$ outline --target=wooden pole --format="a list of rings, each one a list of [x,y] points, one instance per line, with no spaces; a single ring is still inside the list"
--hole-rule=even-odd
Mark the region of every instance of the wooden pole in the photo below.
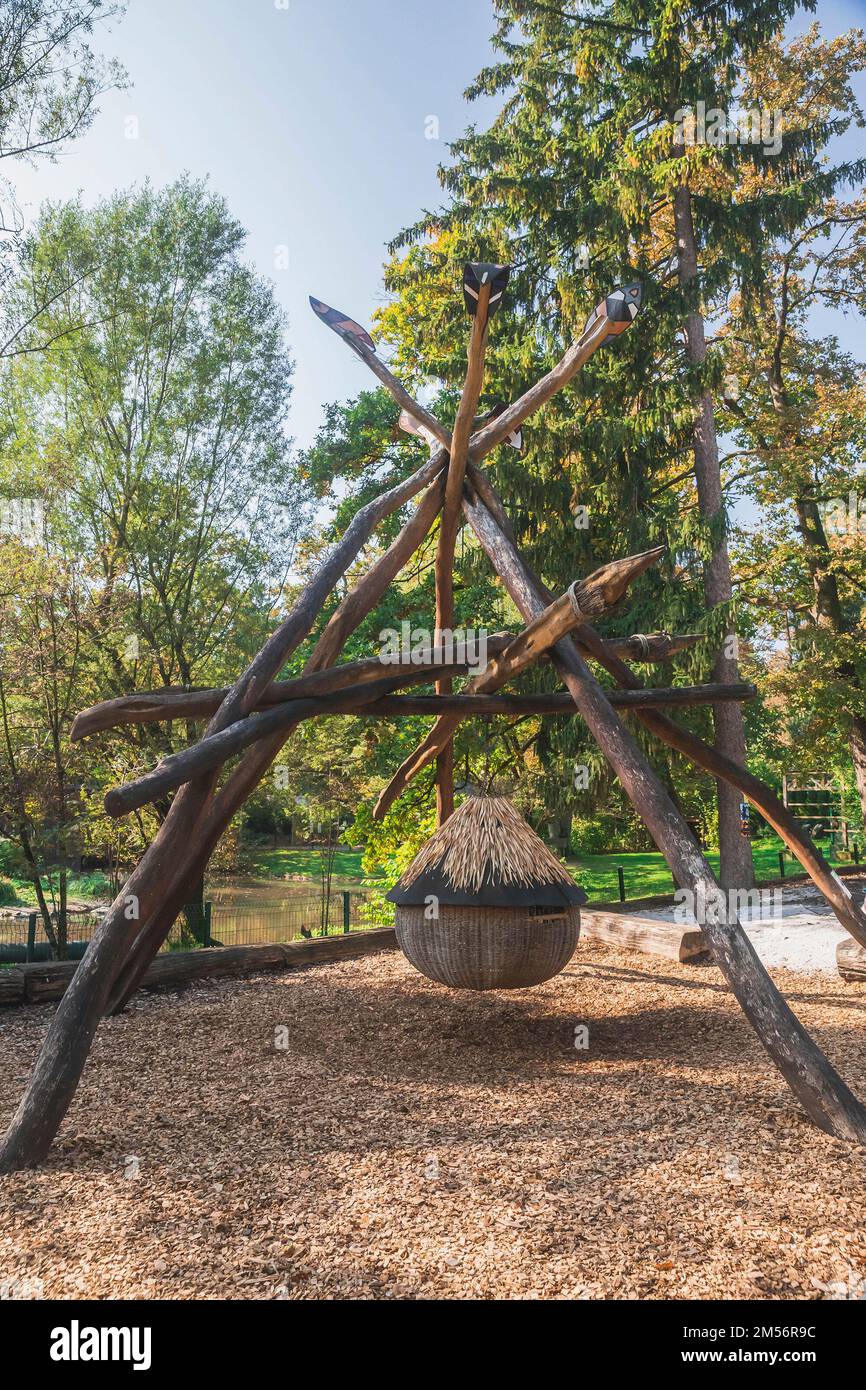
[[[489,278],[479,289],[476,311],[471,321],[466,375],[453,430],[435,563],[436,633],[454,630],[453,574],[456,541],[461,515],[461,502],[471,429],[481,392],[488,332],[491,284]],[[440,750],[436,760],[437,825],[441,826],[454,811],[454,760],[453,743],[449,738]],[[446,676],[436,681],[436,694],[447,695],[453,691],[452,679]]]
[[[159,908],[136,939],[117,976],[109,997],[108,1012],[120,1012],[135,990],[142,975],[167,934],[186,897],[188,883],[199,878],[226,825],[260,781],[297,724],[293,722],[256,743],[212,799],[200,826],[197,846],[172,887],[167,888]],[[338,606],[318,640],[305,669],[306,676],[335,664],[346,638],[377,604],[393,579],[421,543],[439,509],[443,490],[440,481],[426,493],[415,514],[406,524],[383,556],[366,572]]]
[[[476,716],[497,715],[524,717],[535,715],[576,717],[578,713],[571,695],[557,692],[552,694],[453,694],[448,696],[430,695],[386,695],[353,708],[352,715],[358,717],[403,717],[408,715],[455,714],[460,722]],[[747,683],[708,683],[704,685],[676,687],[644,688],[637,690],[606,690],[607,698],[614,708],[632,712],[669,706],[690,708],[711,704],[718,700],[745,702],[757,697],[757,687]]]
[[[708,906],[701,925],[713,955],[760,1040],[795,1095],[816,1124],[829,1133],[860,1144],[866,1143],[866,1112],[804,1028],[777,989],[732,910],[723,901],[715,876],[678,810],[590,672],[570,638],[564,638],[555,649],[555,661],[581,715],[667,861],[678,884]],[[463,501],[468,521],[526,622],[544,610],[546,599],[537,581],[481,501],[474,496]]]
[[[855,902],[848,888],[835,874],[821,852],[773,790],[759,778],[662,713],[635,710],[642,724],[662,741],[707,771],[738,789],[758,810],[779,835],[821,892],[841,924],[860,945],[866,948],[866,911]],[[643,688],[641,680],[621,659],[630,653],[614,650],[613,644],[601,637],[586,623],[574,631],[572,640],[581,654],[592,657],[617,680],[621,688],[635,690]],[[509,541],[513,546],[514,533],[500,498],[484,471],[470,466],[468,474],[470,483]],[[532,575],[540,592],[548,598],[552,597],[536,575]]]
[[[660,712],[636,709],[637,716],[649,731],[697,765],[736,788],[752,803],[778,834],[822,893],[841,925],[866,949],[866,913],[855,901],[848,887],[835,876],[830,865],[781,800],[763,781]],[[584,626],[579,632],[580,643],[609,671],[623,688],[634,691],[643,690],[643,683],[590,627]]]

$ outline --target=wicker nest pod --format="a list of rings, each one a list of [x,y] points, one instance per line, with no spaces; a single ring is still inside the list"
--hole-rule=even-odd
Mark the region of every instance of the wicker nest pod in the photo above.
[[[388,896],[396,905],[395,921],[398,944],[411,963],[429,979],[456,988],[479,990],[524,988],[543,982],[563,970],[577,947],[580,925],[580,906],[587,896],[508,800],[497,797],[468,797],[425,845]]]

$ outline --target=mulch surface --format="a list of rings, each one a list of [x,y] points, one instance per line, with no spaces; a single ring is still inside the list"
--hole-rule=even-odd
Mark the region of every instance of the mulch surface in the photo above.
[[[832,1139],[810,1125],[764,1054],[715,967],[687,967],[586,942],[562,975],[535,990],[483,995],[448,991],[418,976],[397,951],[253,980],[200,984],[179,995],[140,995],[124,1016],[103,1022],[84,1079],[49,1161],[42,1169],[0,1179],[0,1281],[42,1279],[46,1298],[566,1298],[832,1298],[866,1292],[865,1149]],[[851,1084],[866,1096],[866,986],[820,976],[773,972],[792,1005]],[[45,1005],[0,1013],[0,1121],[6,1124],[54,1007]],[[575,1048],[575,1027],[588,1028],[588,1049]]]

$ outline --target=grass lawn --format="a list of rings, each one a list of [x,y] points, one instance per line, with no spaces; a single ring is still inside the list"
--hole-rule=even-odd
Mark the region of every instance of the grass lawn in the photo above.
[[[581,855],[568,860],[570,867],[592,901],[610,901],[619,898],[617,865],[624,869],[626,900],[675,891],[672,876],[662,856],[656,852],[599,855]],[[756,841],[752,847],[757,882],[779,878],[779,852],[783,847],[781,840],[775,837]],[[826,857],[833,866],[853,862],[848,852],[831,852],[828,839],[817,843]],[[804,872],[798,862],[786,850],[785,857],[785,873],[792,876]],[[717,851],[707,851],[707,859],[718,874],[719,856]]]
[[[262,850],[255,855],[255,866],[253,872],[256,876],[281,878],[285,875],[304,875],[316,880],[320,872],[320,851],[316,846]],[[356,879],[359,883],[364,876],[361,868],[362,850],[338,846],[334,855],[333,873],[335,877]]]
[[[97,871],[84,874],[70,874],[67,880],[67,897],[69,901],[80,900],[102,899],[110,897],[110,881],[104,873]],[[15,898],[14,903],[1,904],[7,906],[37,906],[36,889],[31,881],[12,877],[9,881],[14,886]],[[43,884],[47,898],[51,901],[51,893],[47,874],[43,879]],[[56,877],[54,883],[55,894],[59,891]]]
[[[633,853],[585,855],[568,858],[569,866],[592,901],[612,901],[619,897],[617,866],[624,869],[626,899],[672,893],[674,886],[670,872],[662,856],[656,852]],[[264,851],[257,855],[255,872],[263,876],[304,875],[315,881],[319,871],[319,851],[315,848],[299,847]],[[753,851],[758,881],[779,877],[779,853],[783,842],[775,838],[756,841]],[[359,886],[363,877],[361,866],[362,850],[339,848],[336,853],[334,871],[335,876],[356,881]],[[851,862],[847,854],[830,853],[828,840],[819,844],[832,865]],[[793,875],[802,872],[796,860],[786,853],[786,874]],[[707,856],[713,868],[718,871],[719,855],[711,850]]]

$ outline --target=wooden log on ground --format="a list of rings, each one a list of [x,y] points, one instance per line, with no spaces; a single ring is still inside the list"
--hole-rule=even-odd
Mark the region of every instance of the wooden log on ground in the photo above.
[[[14,967],[4,968],[0,967],[0,1006],[13,1005],[22,1001],[24,997],[24,975],[21,967]]]
[[[860,1144],[866,1143],[866,1111],[794,1014],[774,984],[733,911],[718,899],[719,889],[714,874],[677,808],[568,637],[555,647],[555,661],[587,725],[668,863],[676,882],[708,905],[705,922],[701,924],[714,958],[766,1051],[807,1113],[820,1129]],[[463,501],[467,519],[526,622],[545,608],[546,598],[537,580],[479,499],[468,497]]]
[[[836,950],[836,958],[838,973],[843,980],[855,982],[861,982],[866,981],[866,950],[856,941],[850,938],[845,938],[838,943]]]
[[[628,913],[606,912],[590,909],[581,909],[581,940],[596,940],[619,948],[663,957],[681,962],[706,958],[709,953],[709,947],[699,927],[678,925]]]
[[[488,668],[470,683],[468,693],[473,696],[494,692],[552,647],[560,638],[586,620],[591,613],[599,616],[621,599],[632,581],[662,554],[661,547],[651,551],[603,566],[587,578],[573,583],[566,594],[548,604],[538,616]],[[412,778],[435,758],[439,758],[452,742],[454,732],[460,722],[460,714],[443,714],[417,748],[405,759],[379,797],[374,810],[374,819],[381,821]]]
[[[278,943],[250,944],[165,953],[154,957],[138,986],[149,991],[179,989],[202,979],[231,978],[320,964],[396,948],[396,937],[393,927]],[[0,989],[0,1004],[39,1004],[63,998],[80,964],[77,960],[26,965],[13,972],[17,977],[15,995],[10,991],[7,998]]]

